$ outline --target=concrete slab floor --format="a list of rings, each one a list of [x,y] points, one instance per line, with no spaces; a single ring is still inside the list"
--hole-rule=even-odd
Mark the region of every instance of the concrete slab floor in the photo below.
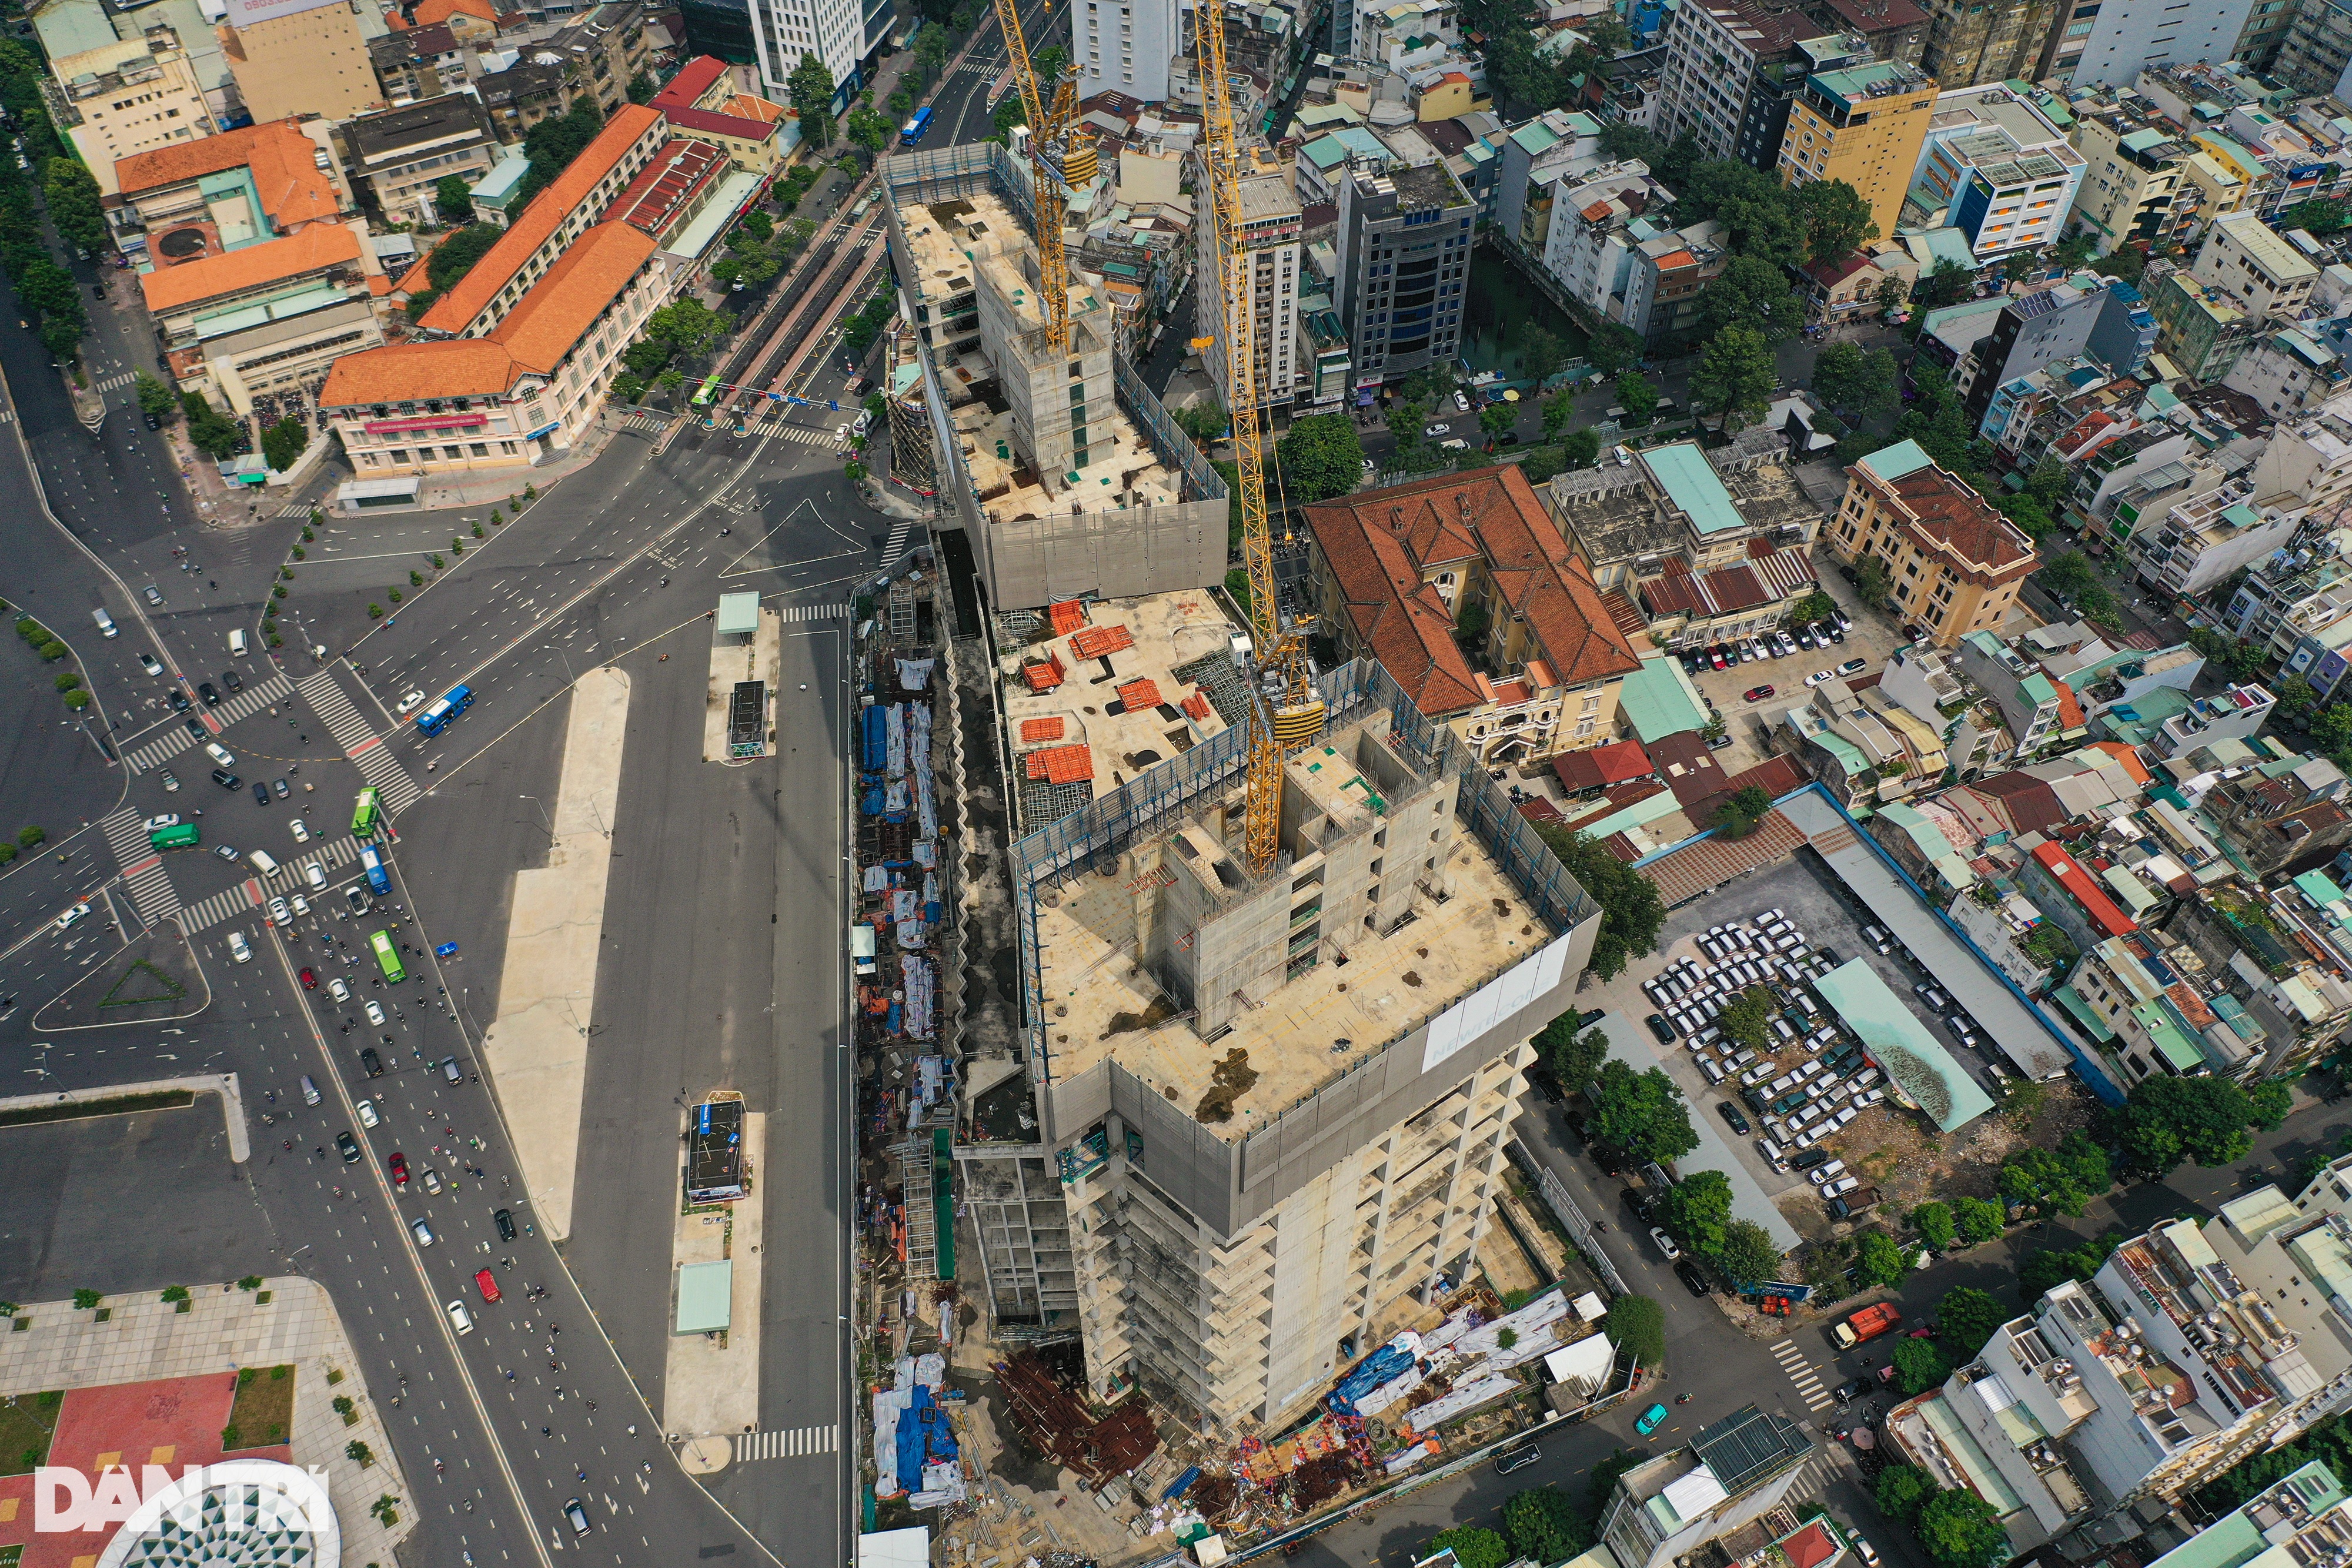
[[[572,691],[561,787],[551,807],[552,840],[545,867],[517,872],[496,1018],[483,1036],[481,1054],[503,1103],[539,1221],[552,1239],[569,1236],[588,1047],[611,849],[609,825],[614,819],[631,683],[624,671],[593,670]]]
[[[764,1192],[762,1175],[766,1113],[745,1113],[742,1148],[750,1190],[723,1215],[679,1213],[674,1233],[672,1272],[687,1264],[724,1260],[732,1261],[730,1327],[722,1343],[717,1335],[671,1333],[667,1345],[663,1420],[665,1432],[672,1437],[729,1435],[757,1429],[759,1410],[761,1250]],[[681,1144],[677,1192],[684,1192],[685,1145]],[[732,1453],[727,1443],[719,1444],[720,1455]]]

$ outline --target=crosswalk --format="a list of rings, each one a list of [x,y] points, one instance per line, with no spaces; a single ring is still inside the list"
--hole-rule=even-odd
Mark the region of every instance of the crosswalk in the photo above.
[[[912,518],[901,517],[894,521],[884,549],[882,561],[886,568],[893,566],[899,559],[914,523]]]
[[[100,392],[111,392],[133,384],[137,378],[136,371],[126,371],[98,380],[94,384],[95,390]]]
[[[191,936],[233,917],[258,911],[267,900],[257,879],[249,879],[181,910],[180,923],[184,932]]]
[[[807,1457],[837,1452],[839,1427],[834,1424],[738,1435],[733,1438],[735,1462],[775,1458]]]
[[[779,620],[790,622],[801,622],[846,619],[854,607],[846,603],[834,602],[784,606],[778,610]]]
[[[1801,1397],[1810,1410],[1819,1412],[1835,1404],[1832,1396],[1823,1385],[1819,1371],[1791,1339],[1783,1339],[1770,1346],[1770,1353],[1795,1386]]]
[[[1783,1498],[1784,1504],[1794,1504],[1817,1497],[1840,1477],[1843,1467],[1840,1457],[1832,1447],[1815,1450],[1814,1455],[1801,1468]]]
[[[423,792],[391,752],[387,737],[378,735],[335,680],[331,671],[323,670],[301,682],[299,690],[366,780],[378,789],[383,804],[396,816],[415,803]]]
[[[358,839],[347,836],[324,845],[314,844],[297,856],[282,862],[269,879],[252,878],[180,911],[180,925],[190,936],[221,922],[263,907],[272,894],[308,893],[309,883],[303,868],[315,862],[331,874],[342,865],[355,862],[360,845]]]
[[[220,706],[202,710],[213,722],[214,733],[284,700],[293,693],[293,685],[282,673],[231,696]],[[183,724],[176,724],[160,738],[125,753],[125,757],[135,775],[152,770],[198,744]]]
[[[142,774],[161,767],[197,743],[178,721],[174,720],[172,727],[160,738],[128,751],[124,756],[134,775]]]
[[[163,867],[163,856],[152,848],[139,811],[125,807],[102,820],[100,825],[121,868],[125,887],[141,921],[151,927],[158,925],[180,910],[180,900]]]

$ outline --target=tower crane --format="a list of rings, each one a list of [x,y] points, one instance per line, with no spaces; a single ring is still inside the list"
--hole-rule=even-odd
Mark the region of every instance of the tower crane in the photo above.
[[[1213,220],[1212,234],[1226,344],[1226,367],[1253,645],[1244,856],[1254,873],[1269,870],[1279,852],[1284,757],[1289,749],[1313,739],[1323,729],[1325,708],[1310,683],[1302,628],[1283,625],[1276,606],[1264,463],[1264,415],[1257,389],[1250,258],[1242,196],[1243,164],[1233,116],[1222,0],[1204,0],[1194,9],[1196,53],[1203,80],[1206,180]]]
[[[1028,149],[1034,175],[1033,191],[1034,235],[1040,275],[1039,287],[1046,341],[1055,352],[1067,353],[1070,346],[1070,314],[1066,255],[1063,245],[1060,192],[1091,183],[1097,172],[1097,155],[1091,145],[1072,152],[1068,139],[1077,118],[1074,68],[1066,68],[1055,82],[1041,83],[1033,66],[1019,17],[1017,0],[993,0],[1029,124]]]

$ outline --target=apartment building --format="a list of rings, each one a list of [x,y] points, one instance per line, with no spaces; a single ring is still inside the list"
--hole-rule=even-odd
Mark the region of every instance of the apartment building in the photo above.
[[[1116,92],[1147,102],[1162,102],[1172,97],[1170,61],[1181,52],[1181,8],[1176,0],[1078,0],[1070,12],[1073,35],[1071,57],[1078,71],[1078,95],[1082,100],[1104,92]]]
[[[1639,654],[1602,602],[1601,591],[1518,468],[1507,465],[1465,478],[1447,476],[1373,490],[1306,507],[1321,621],[1348,656],[1376,659],[1423,714],[1454,729],[1484,766],[1522,764],[1594,747],[1615,737],[1622,682],[1640,668]],[[1461,638],[1468,626],[1482,626],[1475,670]]]
[[[2019,649],[2012,647],[1990,630],[1968,632],[1956,643],[1952,656],[1960,669],[1997,705],[2021,755],[2039,755],[2050,748],[2079,741],[2088,734],[2083,706],[2068,684],[2053,678]]]
[[[1910,183],[1928,208],[1927,217],[1960,232],[1979,265],[2018,251],[2040,249],[2058,242],[2086,165],[2050,111],[2063,105],[2038,90],[2006,85],[1944,89],[1936,99]]]
[[[1377,385],[1454,358],[1458,347],[1476,204],[1444,165],[1380,169],[1349,163],[1338,193],[1339,308],[1353,335],[1352,356],[1359,385]]]
[[[2352,63],[2352,5],[2343,0],[2299,0],[2291,9],[2292,15],[2272,68],[2276,76],[2303,94],[2334,93],[2346,70]]]
[[[789,78],[803,58],[813,55],[824,64],[835,81],[833,113],[843,113],[862,85],[866,57],[887,42],[896,13],[894,0],[748,0],[763,97],[790,101]]]
[[[367,43],[390,30],[380,8],[370,0],[227,0],[219,36],[242,102],[256,122],[298,116],[315,116],[329,121],[341,120],[377,106],[382,100]]]
[[[1239,182],[1243,255],[1237,264],[1244,278],[1255,384],[1260,407],[1290,404],[1295,395],[1299,353],[1297,318],[1302,270],[1301,209],[1288,170],[1263,155]],[[1216,254],[1216,225],[1204,214],[1193,228],[1200,253],[1195,263],[1196,319],[1210,325],[1206,362],[1212,386],[1231,387],[1231,346],[1226,297],[1230,283]],[[1410,274],[1396,273],[1396,286],[1383,293],[1391,326],[1417,310],[1433,314],[1441,293],[1459,294],[1459,285],[1448,291],[1436,275],[1449,268],[1429,268],[1428,287],[1408,291],[1402,283]]]
[[[672,297],[677,279],[648,235],[625,222],[597,224],[572,241],[487,333],[388,345],[337,358],[318,397],[319,406],[341,439],[358,482],[440,473],[524,468],[572,445],[602,408],[607,382],[647,316]]]
[[[2352,395],[2331,400],[2296,420],[2280,422],[2273,429],[2270,444],[2260,452],[2248,476],[2259,494],[2296,496],[2315,514],[2327,514],[2352,498]]]
[[[2070,28],[2068,18],[2076,7],[2053,0],[1995,0],[1987,4],[1970,4],[1966,0],[1926,0],[1928,26],[1918,64],[1945,89],[1990,86],[2011,80],[2039,81],[2053,74],[2049,68],[2059,37]]]
[[[1654,131],[1666,141],[1689,133],[1706,158],[1736,158],[1769,172],[1777,162],[1791,102],[1810,69],[1850,62],[1841,59],[1809,63],[1797,46],[1817,32],[1810,18],[1796,10],[1770,11],[1744,0],[1714,0],[1680,6],[1665,31],[1666,56],[1660,73],[1660,98],[1654,110]]]
[[[2102,255],[2130,240],[2153,243],[2171,239],[2196,211],[2197,191],[2184,179],[2183,168],[2192,150],[2168,123],[2146,117],[2112,94],[2076,99],[2069,104],[2075,114],[2074,141],[2086,164],[2066,232],[2089,235]]]
[[[1970,631],[1998,630],[2036,560],[2032,542],[1958,477],[1943,471],[1914,442],[1906,441],[1871,455],[1847,469],[1848,489],[1827,534],[1832,551],[1846,561],[1876,555],[1888,568],[1891,599],[1898,615],[1923,627],[1927,643],[1950,648]]]
[[[1878,61],[1811,72],[1789,113],[1778,158],[1782,182],[1795,186],[1818,180],[1841,180],[1851,185],[1869,206],[1880,237],[1893,236],[1938,95],[1936,82],[1916,68],[1895,62]]]
[[[1546,222],[1539,255],[1544,267],[1566,291],[1603,319],[1622,321],[1637,250],[1669,219],[1673,195],[1652,176],[1641,160],[1605,164],[1580,176],[1563,175],[1545,195],[1543,213]]]
[[[2189,698],[2185,711],[2165,718],[2147,743],[2154,758],[2162,758],[2188,754],[2222,740],[2242,738],[2256,734],[2270,718],[2276,699],[2267,688],[2252,685],[2233,685],[2220,693]]]
[[[2307,526],[2269,559],[2251,567],[2221,614],[2221,626],[2230,635],[2263,649],[2267,658],[2281,664],[2281,674],[2304,673],[2309,658],[2297,662],[2297,650],[2306,638],[2352,615],[2352,561],[2346,559],[2346,530]]]
[[[2249,397],[2273,416],[2289,420],[2352,389],[2352,369],[2337,347],[2300,328],[2281,328],[2256,335],[2223,380],[2224,386]]]
[[[496,164],[499,148],[479,100],[471,94],[458,92],[347,120],[336,128],[343,151],[343,164],[370,205],[388,221],[430,226],[441,223],[435,193],[440,182],[454,175],[473,185]]]
[[[1621,1474],[1602,1511],[1599,1536],[1618,1568],[1664,1568],[1685,1560],[1744,1562],[1773,1546],[1776,1531],[1759,1528],[1786,1497],[1798,1471],[1815,1450],[1802,1427],[1749,1406],[1700,1429],[1686,1445]],[[1783,1550],[1773,1555],[1795,1563],[1809,1553]]]
[[[2088,946],[2057,995],[2060,1002],[2094,1037],[2116,1082],[2126,1089],[2153,1075],[2200,1076],[2259,1063],[2262,1030],[2208,971],[2204,955],[2181,939],[2159,929],[2143,928]],[[2215,1007],[2219,999],[2247,1031],[2242,1034]]]
[[[2102,0],[2070,78],[2073,87],[2128,88],[2143,70],[2166,65],[2215,62],[2231,59],[2246,34],[2255,0],[2210,0],[2208,4],[2184,7],[2159,0]],[[2256,28],[2257,37],[2267,36],[2265,28]]]
[[[2222,381],[2259,339],[2264,322],[2239,307],[2221,287],[2199,281],[2190,272],[2174,270],[2157,277],[2147,295],[2149,311],[2158,324],[2161,350],[2183,373],[2201,382]]]
[[[1950,762],[1940,727],[1921,719],[1890,695],[1870,686],[1858,690],[1834,677],[1811,688],[1804,702],[1782,710],[1779,723],[1807,770],[1851,812],[1866,815],[1937,787]]]
[[[106,197],[119,193],[114,169],[117,160],[209,135],[215,128],[197,71],[170,26],[158,24],[133,38],[51,60],[51,75],[41,81],[53,125],[69,141]]]
[[[2295,536],[2305,512],[2292,495],[2261,496],[2251,479],[2240,477],[2177,502],[2150,522],[2147,513],[2125,543],[2139,581],[2175,598],[2199,596],[2242,569],[2266,559]]]
[[[617,112],[564,171],[531,201],[487,254],[417,319],[420,331],[433,337],[481,337],[490,332],[654,158],[669,139],[669,127],[660,112],[648,106],[628,105]]]
[[[1701,320],[1701,298],[1707,285],[1724,271],[1732,256],[1721,224],[1712,220],[1643,238],[1633,249],[1622,308],[1615,318],[1654,344],[1666,340],[1686,340]]]
[[[2224,1071],[2247,1079],[2291,1077],[2340,1047],[2352,1025],[2352,904],[2339,881],[2341,867],[2306,871],[2266,887],[2217,886],[2200,890],[2172,913],[2168,929],[2197,948],[2252,1023],[2244,1061]],[[2308,821],[2316,808],[2341,801],[2307,795],[2295,821]],[[2303,766],[2326,765],[2323,759],[2308,758]]]
[[[1552,109],[1511,130],[1500,141],[1490,218],[1506,236],[1515,236],[1523,250],[1540,256],[1548,243],[1555,197],[1563,178],[1574,183],[1588,171],[1596,172],[1610,161],[1600,152],[1601,121],[1591,114]]]
[[[2159,327],[2137,289],[2122,281],[2080,272],[2068,280],[2000,300],[1952,368],[1950,381],[1973,424],[1981,431],[2001,388],[2050,364],[2079,357],[2095,361],[2111,376],[2131,376],[2144,364],[2156,347]]]
[[[446,24],[404,28],[369,41],[370,60],[383,101],[396,105],[462,89],[468,82],[468,51]]]
[[[2256,318],[2292,316],[2311,297],[2320,268],[2252,213],[2242,213],[2220,217],[2213,222],[2189,270],[2200,280],[2224,292],[2241,308]]]

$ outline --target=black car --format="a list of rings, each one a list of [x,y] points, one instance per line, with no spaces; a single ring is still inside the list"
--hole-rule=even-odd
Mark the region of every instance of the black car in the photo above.
[[[1564,1103],[1565,1094],[1558,1078],[1549,1067],[1539,1062],[1529,1067],[1525,1073],[1528,1082],[1549,1102],[1556,1104]]]
[[[1718,1113],[1735,1133],[1743,1135],[1750,1134],[1752,1130],[1751,1124],[1737,1106],[1729,1101],[1718,1103]]]
[[[221,682],[230,693],[241,692],[245,684],[241,675],[232,668],[222,672]]]
[[[1673,1044],[1677,1037],[1662,1014],[1653,1013],[1644,1019],[1645,1023],[1654,1036],[1661,1043]]]
[[[271,799],[268,785],[263,782],[257,781],[252,787],[252,791],[257,803],[267,806]]]
[[[493,1218],[500,1241],[512,1242],[517,1234],[510,1209],[502,1207],[494,1211]]]
[[[1842,1402],[1865,1396],[1871,1392],[1872,1386],[1869,1379],[1864,1377],[1855,1377],[1838,1386],[1833,1392],[1835,1398]]]
[[[189,734],[200,742],[210,737],[201,721],[192,715],[184,718],[183,723]]]
[[[1580,1015],[1577,1026],[1580,1030],[1589,1029],[1598,1025],[1606,1017],[1607,1009],[1593,1009]]]
[[[206,706],[219,706],[224,700],[214,685],[209,682],[198,684],[198,693]]]
[[[1858,574],[1857,570],[1850,566],[1840,566],[1839,570],[1841,576],[1850,583],[1858,583]]]
[[[347,1130],[337,1133],[335,1142],[345,1164],[355,1163],[361,1158],[361,1151],[352,1134]]]
[[[215,782],[226,789],[234,791],[241,788],[241,779],[230,772],[222,768],[211,769],[211,777]]]
[[[380,1054],[373,1047],[363,1047],[359,1055],[365,1075],[370,1078],[382,1076],[384,1071]]]
[[[142,416],[147,428],[159,431],[162,427],[162,421],[158,416],[151,413],[145,413]]]
[[[1703,1274],[1690,1260],[1685,1258],[1675,1263],[1674,1271],[1693,1295],[1703,1298],[1711,1294],[1711,1291]]]
[[[193,706],[184,691],[175,686],[169,690],[168,695],[169,706],[175,712],[185,712]]]

